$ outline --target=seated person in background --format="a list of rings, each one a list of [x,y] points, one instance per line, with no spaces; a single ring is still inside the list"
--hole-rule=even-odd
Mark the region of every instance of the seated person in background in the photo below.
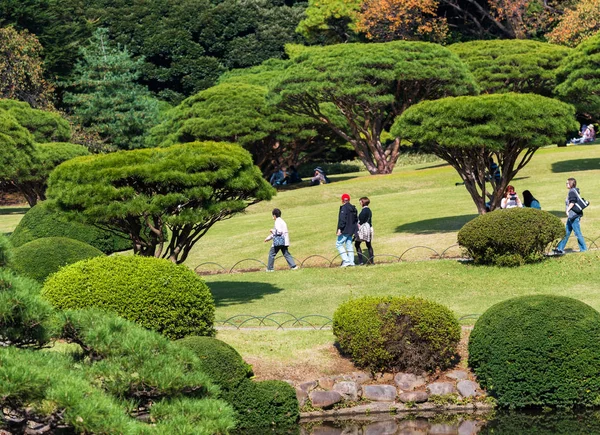
[[[311,179],[311,186],[322,184],[326,184],[330,182],[329,181],[324,171],[321,167],[316,167],[315,170],[314,175]]]
[[[541,210],[541,206],[538,200],[533,197],[533,196],[529,190],[525,190],[524,192],[523,190],[523,203],[524,207],[534,208],[537,209]]]
[[[593,124],[589,124],[585,129],[582,128],[583,133],[580,132],[580,138],[573,138],[570,142],[570,143],[575,144],[580,144],[594,141],[595,139],[595,132]]]
[[[293,165],[289,167],[289,168],[286,179],[287,184],[292,184],[302,182],[302,180],[297,171],[295,167]]]
[[[285,171],[281,168],[276,168],[275,172],[271,176],[269,181],[272,186],[280,185],[284,182],[285,176]]]
[[[504,209],[519,207],[523,207],[523,206],[513,186],[509,185],[506,190],[504,198],[501,201],[501,208]]]

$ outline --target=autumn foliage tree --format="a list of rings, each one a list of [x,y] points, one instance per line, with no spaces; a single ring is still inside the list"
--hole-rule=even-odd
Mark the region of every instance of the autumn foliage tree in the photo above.
[[[356,29],[364,33],[368,39],[378,41],[407,40],[422,40],[440,42],[446,39],[448,32],[448,27],[446,19],[438,16],[437,12],[439,4],[438,0],[365,0],[362,4],[361,10],[357,16]]]
[[[553,30],[546,35],[549,41],[557,44],[561,44],[573,47],[600,31],[600,0],[579,0],[574,7],[566,10]]]
[[[53,89],[46,81],[43,76],[42,59],[42,47],[37,38],[33,35],[26,31],[20,32],[11,27],[0,28],[0,98],[13,99],[28,102],[32,107],[43,108],[50,107]]]

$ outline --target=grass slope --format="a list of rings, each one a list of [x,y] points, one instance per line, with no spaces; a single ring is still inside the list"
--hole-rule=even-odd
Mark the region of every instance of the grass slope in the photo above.
[[[413,246],[428,246],[439,252],[456,243],[456,232],[467,222],[476,216],[476,209],[464,186],[454,186],[460,179],[450,166],[438,164],[428,164],[400,168],[391,175],[370,176],[363,173],[339,175],[331,184],[281,192],[271,201],[251,206],[245,214],[217,224],[197,243],[186,263],[191,268],[205,262],[216,262],[229,269],[239,260],[253,257],[266,263],[268,246],[262,242],[272,225],[271,210],[275,207],[280,208],[290,230],[292,255],[302,260],[315,253],[331,259],[338,253],[335,249],[335,234],[341,193],[348,192],[356,205],[360,196],[370,196],[375,234],[374,247],[375,253],[400,255]],[[581,146],[542,149],[538,151],[531,162],[512,183],[519,194],[526,189],[530,190],[545,210],[564,216],[565,180],[570,176],[577,178],[583,196],[592,202],[581,225],[585,236],[591,239],[600,238],[600,201],[595,199],[595,193],[600,191],[600,145]],[[411,253],[406,254],[408,259],[421,259],[429,257],[424,251]],[[239,268],[254,267],[256,263],[240,263]],[[573,248],[576,244],[573,239],[568,246]]]

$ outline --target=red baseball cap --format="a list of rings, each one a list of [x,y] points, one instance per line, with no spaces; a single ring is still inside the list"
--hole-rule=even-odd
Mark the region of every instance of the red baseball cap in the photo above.
[[[345,193],[341,196],[341,200],[344,201],[350,201],[350,195],[346,193]]]

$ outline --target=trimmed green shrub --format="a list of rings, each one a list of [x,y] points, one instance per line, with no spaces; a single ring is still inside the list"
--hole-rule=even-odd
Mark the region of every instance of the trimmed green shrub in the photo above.
[[[172,339],[182,338],[189,335],[214,335],[214,302],[209,289],[202,279],[185,266],[175,264],[169,261],[152,257],[124,256],[98,257],[76,263],[65,267],[47,279],[43,288],[42,295],[56,307],[63,310],[95,307],[111,311],[146,328],[157,331]]]
[[[578,405],[599,406],[600,400],[600,313],[584,303],[571,298],[556,296],[538,295],[514,298],[492,306],[478,319],[470,336],[469,347],[469,364],[483,387],[496,398],[501,406],[517,408],[535,406],[573,407]]]
[[[294,388],[285,382],[273,380],[254,382],[246,378],[235,390],[223,393],[224,398],[233,406],[238,418],[236,429],[243,430],[244,434],[255,433],[259,434],[270,428],[281,430],[296,427],[299,417],[299,406]]]
[[[40,285],[30,279],[17,276],[10,271],[0,269],[0,341],[13,346],[26,347],[40,347],[44,345],[50,340],[52,308],[48,303],[40,298]]]
[[[348,355],[357,366],[374,371],[432,371],[438,368],[444,369],[452,365],[455,359],[457,346],[460,339],[461,328],[454,314],[446,306],[419,298],[397,297],[364,297],[345,302],[335,311],[333,321],[333,332],[337,339],[341,350]]]
[[[0,268],[8,267],[12,259],[12,246],[9,239],[5,236],[0,234]]]
[[[80,223],[66,218],[63,213],[49,209],[46,203],[42,202],[29,210],[23,217],[10,237],[11,243],[15,248],[39,238],[52,237],[66,237],[86,243],[98,249],[107,254],[132,249],[132,242],[124,235],[122,237],[111,231],[105,231],[90,225]]]
[[[41,238],[25,244],[13,250],[13,258],[11,264],[11,268],[20,275],[29,277],[41,283],[51,274],[58,271],[61,267],[86,259],[105,255],[101,251],[87,244],[77,240],[61,237],[50,237],[48,238]]]
[[[458,234],[458,244],[465,248],[476,264],[491,264],[501,266],[517,266],[542,260],[547,246],[552,242],[563,237],[565,233],[565,229],[559,218],[545,211],[529,208],[510,208],[496,211],[479,216],[464,225]]]
[[[240,384],[243,380],[253,376],[252,367],[244,361],[239,353],[230,345],[220,340],[210,337],[190,336],[177,341],[179,344],[193,351],[200,360],[200,364],[203,371],[210,376],[211,380],[225,390],[232,390]]]

